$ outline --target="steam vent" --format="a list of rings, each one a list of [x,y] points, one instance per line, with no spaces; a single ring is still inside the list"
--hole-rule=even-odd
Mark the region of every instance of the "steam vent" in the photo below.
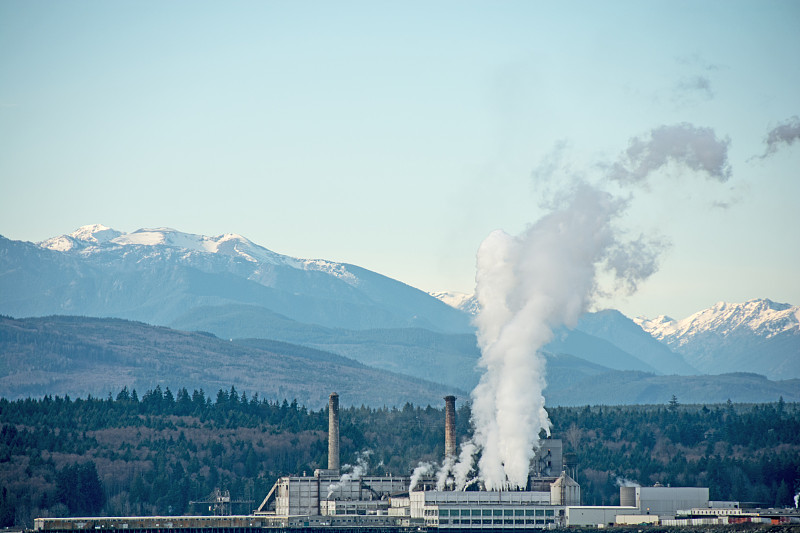
[[[338,393],[334,392],[329,395],[329,420],[328,465],[328,470],[340,470],[339,451],[339,398]]]

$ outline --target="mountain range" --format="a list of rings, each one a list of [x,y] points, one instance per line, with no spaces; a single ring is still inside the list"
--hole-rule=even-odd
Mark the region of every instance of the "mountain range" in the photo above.
[[[119,328],[141,328],[148,324],[173,328],[176,335],[199,330],[200,339],[227,339],[243,349],[262,351],[292,362],[299,352],[343,364],[351,372],[363,371],[370,384],[382,380],[416,379],[416,398],[436,398],[444,389],[461,393],[474,387],[479,377],[475,367],[479,354],[471,321],[478,304],[473,296],[447,293],[430,294],[355,265],[282,256],[233,233],[210,237],[161,228],[124,233],[96,224],[37,244],[0,238],[0,313],[13,317],[65,315],[127,319],[111,323],[108,335],[146,345],[146,335],[122,335]],[[664,403],[673,393],[687,401],[760,401],[800,399],[800,308],[763,299],[739,304],[719,304],[679,322],[666,317],[629,319],[614,309],[585,314],[573,330],[560,329],[545,350],[548,360],[548,402],[567,405],[605,403]],[[35,390],[13,385],[30,383],[38,367],[57,368],[56,358],[65,364],[64,354],[37,350],[35,341],[22,348],[4,335],[0,395],[12,396]],[[320,400],[308,391],[325,391],[334,386],[332,379],[295,365],[292,372],[269,377],[272,364],[261,366],[263,389],[250,379],[248,390],[274,393],[267,385],[297,372],[309,387],[291,389],[312,404]],[[194,365],[208,353],[208,369],[233,364],[229,357],[218,355],[219,347],[195,348]],[[364,389],[370,404],[392,404],[398,399],[396,392]],[[143,380],[122,369],[118,374],[136,380],[140,387],[161,383],[156,375]],[[92,329],[96,343],[103,344],[102,324],[95,323]],[[224,372],[209,378],[206,388],[221,386]],[[22,372],[12,357],[33,361]],[[173,343],[176,361],[181,359],[180,343]],[[51,333],[65,326],[53,318]],[[57,393],[56,380],[42,389]],[[202,379],[173,386],[202,385]],[[171,367],[170,376],[188,376]],[[168,363],[169,351],[158,356]],[[249,358],[267,357],[250,353]]]
[[[376,404],[402,405],[412,397],[418,402],[435,404],[454,390],[444,385],[366,366],[350,359],[305,347],[259,339],[230,342],[208,333],[186,332],[119,319],[59,316],[22,319],[0,317],[0,343],[3,353],[0,374],[0,391],[5,398],[41,397],[47,394],[104,397],[117,394],[122,388],[138,389],[140,396],[147,390],[160,386],[162,390],[171,387],[174,395],[180,387],[205,391],[207,397],[213,397],[219,389],[229,390],[232,385],[239,391],[274,401],[297,398],[304,405],[316,409],[326,406],[330,391],[339,391],[345,405]]]
[[[681,354],[686,361],[702,372],[712,374],[722,371],[737,371],[761,373],[773,379],[784,377],[800,377],[800,307],[771,301],[766,298],[738,304],[721,302],[681,320],[660,316],[651,320],[640,318],[634,320],[641,328],[675,352]]]
[[[38,244],[0,239],[2,274],[0,282],[3,292],[0,312],[14,316],[39,316],[49,314],[63,314],[122,317],[166,326],[197,306],[242,303],[269,309],[293,319],[325,326],[358,329],[381,327],[418,327],[447,332],[470,332],[469,317],[420,290],[357,266],[321,260],[302,260],[275,253],[235,234],[208,237],[183,233],[168,228],[144,229],[125,234],[98,224]]]

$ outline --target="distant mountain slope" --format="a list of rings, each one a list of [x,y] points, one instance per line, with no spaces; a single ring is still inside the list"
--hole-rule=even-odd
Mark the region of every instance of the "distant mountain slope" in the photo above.
[[[175,320],[170,326],[180,329],[209,331],[225,338],[250,338],[271,339],[310,347],[338,354],[374,367],[426,379],[434,379],[441,383],[463,389],[470,389],[477,383],[479,375],[474,368],[479,355],[474,334],[447,334],[419,328],[388,328],[364,330],[351,330],[340,328],[331,328],[298,322],[286,317],[255,306],[231,305],[229,306],[199,307]]]
[[[555,353],[564,353],[573,355],[595,364],[618,370],[633,370],[657,373],[655,368],[611,343],[577,329],[567,330],[562,328],[556,331],[554,339],[545,346],[544,350]]]
[[[213,237],[184,233],[167,228],[143,229],[128,234],[95,224],[37,244],[0,238],[0,313],[19,316],[75,315],[117,317],[189,331],[207,331],[227,340],[246,339],[235,346],[240,350],[279,351],[286,357],[308,357],[358,373],[358,364],[442,383],[442,389],[470,390],[480,379],[475,367],[480,355],[470,320],[478,308],[474,297],[453,293],[427,294],[397,281],[353,265],[320,260],[304,260],[278,254],[233,233]],[[756,372],[775,379],[800,376],[800,308],[757,299],[745,304],[720,304],[679,322],[668,318],[630,320],[614,310],[584,315],[575,330],[557,330],[553,341],[547,345],[549,393],[553,402],[566,388],[585,386],[585,391],[570,389],[570,399],[585,398],[588,391],[604,389],[603,375],[618,376],[607,381],[621,387],[624,380],[615,372],[636,371],[626,383],[650,383],[641,396],[660,390],[654,383],[676,383],[669,380],[654,380],[657,374]],[[765,385],[764,394],[783,389],[748,378],[734,380],[720,376],[709,381],[709,392],[719,383],[726,383],[734,396],[740,386],[745,390],[753,383]],[[46,383],[61,384],[52,366],[43,366],[38,390],[47,391]],[[152,375],[123,364],[120,379],[155,379]],[[310,395],[287,373],[285,390]],[[17,383],[7,374],[7,384],[32,384],[33,371],[15,367],[28,380]],[[93,353],[107,342],[99,337],[90,342],[85,353]],[[201,382],[200,378],[178,372],[178,376]],[[213,369],[215,349],[209,355]]]
[[[605,310],[597,312],[584,314],[579,321],[576,329],[605,340],[641,360],[661,374],[693,375],[700,373],[685,361],[682,356],[673,352],[666,346],[656,340],[633,321],[616,310]],[[625,370],[636,370],[630,367]]]
[[[0,237],[0,312],[14,316],[43,316],[51,314],[66,314],[119,317],[166,325],[198,306],[237,304],[255,305],[299,321],[349,329],[420,327],[442,332],[463,333],[472,331],[468,316],[422,291],[357,266],[321,260],[306,260],[280,255],[233,233],[212,237],[184,233],[167,228],[143,229],[127,234],[99,225],[82,227],[70,234],[52,238],[37,245]]]
[[[761,299],[740,303],[718,303],[712,307],[698,312],[682,320],[675,320],[663,315],[652,320],[641,318],[635,320],[641,327],[674,351],[683,355],[688,362],[701,371],[711,373],[734,372],[757,372],[772,378],[800,378],[800,307]]]
[[[204,389],[209,396],[235,385],[238,391],[274,400],[293,399],[315,409],[324,405],[331,390],[339,392],[345,404],[380,406],[402,405],[407,402],[436,405],[444,395],[455,394],[467,401],[465,389],[374,368],[337,354],[300,345],[265,339],[223,340],[205,332],[188,333],[124,320],[58,316],[17,320],[0,316],[0,397],[13,398],[45,395],[104,396],[118,392],[124,386],[143,392],[158,385],[176,390],[181,387]],[[614,370],[572,355],[547,353],[547,384],[545,395],[548,405],[666,403],[674,393],[682,403],[705,403],[726,401],[749,402],[775,401],[781,396],[787,401],[800,401],[800,380],[774,382],[753,374],[729,374],[717,376],[657,376],[652,373]],[[428,353],[415,347],[447,341],[445,337],[421,329],[353,332],[352,344],[361,355],[368,353],[370,339],[388,337],[390,349],[410,354],[404,364],[415,366],[431,379],[453,379],[447,366],[424,360]],[[471,357],[467,337],[454,335],[449,344],[466,361]]]
[[[0,396],[8,398],[49,395],[100,396],[118,392],[123,386],[138,388],[140,394],[157,385],[168,387],[203,388],[208,395],[235,385],[238,391],[271,399],[296,399],[304,405],[315,408],[325,405],[329,392],[338,391],[346,404],[381,406],[386,405],[402,405],[406,402],[437,405],[445,394],[462,394],[459,389],[369,367],[340,356],[274,342],[234,343],[203,333],[189,333],[117,319],[54,316],[19,320],[0,316]]]
[[[632,371],[615,371],[607,373],[591,375],[568,387],[557,389],[548,388],[545,392],[548,404],[569,406],[582,405],[599,405],[666,404],[674,394],[681,403],[705,404],[725,402],[729,399],[738,403],[750,403],[773,402],[782,398],[790,403],[800,401],[800,380],[771,381],[762,375],[747,373],[733,373],[717,375],[691,376],[660,376]]]
[[[247,337],[265,337],[307,346],[355,359],[365,364],[422,378],[432,379],[465,390],[471,390],[480,377],[475,367],[480,355],[474,335],[452,335],[411,328],[403,329],[350,331],[299,323],[283,317],[245,306],[199,309],[179,327],[215,331],[226,338]],[[658,376],[654,370],[631,372],[626,364],[647,368],[645,364],[609,343],[577,330],[548,345],[546,372],[547,387],[545,394],[547,405],[581,405],[601,403],[665,403],[674,393],[683,401],[725,401],[729,398],[735,401],[776,401],[782,394],[785,399],[799,397],[800,382],[771,382],[760,376],[749,375],[745,377],[707,376],[682,380],[683,376]],[[273,342],[253,339],[247,343]],[[241,324],[257,324],[253,328]]]
[[[475,334],[448,334],[417,328],[351,330],[324,327],[296,322],[286,317],[251,306],[234,306],[200,307],[174,321],[171,326],[179,329],[210,331],[224,338],[253,337],[273,339],[312,347],[342,355],[375,367],[428,379],[432,376],[439,382],[464,389],[471,389],[477,384],[480,374],[475,368],[480,355]],[[545,347],[546,351],[559,354],[570,354],[586,362],[601,366],[606,369],[643,371],[657,373],[657,369],[606,341],[578,330],[558,330],[555,339]],[[652,343],[661,346],[651,338]]]

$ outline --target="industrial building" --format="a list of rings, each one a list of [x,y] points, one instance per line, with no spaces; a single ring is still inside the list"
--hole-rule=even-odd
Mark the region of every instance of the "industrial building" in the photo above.
[[[255,511],[247,516],[207,517],[136,517],[64,519],[60,518],[36,518],[35,530],[54,533],[91,529],[125,529],[131,533],[254,533],[258,530],[326,530],[333,527],[338,531],[477,531],[538,530],[572,526],[604,527],[617,524],[639,525],[679,520],[741,520],[743,516],[736,502],[709,502],[709,488],[683,487],[620,487],[620,506],[581,506],[580,485],[573,479],[575,466],[566,460],[561,441],[557,439],[543,439],[534,458],[528,484],[525,490],[486,491],[473,484],[472,490],[437,490],[435,478],[428,477],[412,480],[410,476],[368,476],[356,469],[347,473],[341,473],[339,451],[339,398],[335,392],[329,396],[328,468],[317,470],[311,475],[280,477]],[[448,395],[445,399],[445,458],[455,458],[457,446],[455,431],[455,397]]]
[[[288,516],[308,516],[311,522],[327,522],[328,517],[372,517],[371,522],[382,521],[388,526],[422,526],[445,529],[541,529],[565,524],[567,505],[580,505],[580,486],[564,470],[562,442],[557,439],[544,439],[534,459],[528,491],[469,491],[435,490],[436,480],[430,477],[421,479],[411,491],[411,477],[375,477],[341,473],[339,466],[339,413],[338,394],[332,393],[329,399],[329,444],[328,469],[317,469],[312,476],[286,476],[279,479],[255,512],[255,516],[271,517]],[[456,454],[455,415],[455,396],[446,396],[445,401],[445,456],[454,458]]]

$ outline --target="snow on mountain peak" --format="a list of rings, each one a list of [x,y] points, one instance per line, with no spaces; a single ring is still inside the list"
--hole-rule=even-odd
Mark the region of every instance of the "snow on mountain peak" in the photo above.
[[[102,224],[84,225],[68,235],[64,235],[52,238],[39,243],[41,247],[57,251],[67,251],[78,248],[106,243],[123,234]]]
[[[719,302],[707,309],[702,310],[681,320],[675,320],[665,316],[660,316],[654,319],[639,317],[634,321],[657,339],[682,343],[690,337],[700,333],[711,332],[723,337],[746,331],[764,338],[769,338],[782,332],[792,330],[800,330],[800,306],[774,302],[767,299],[756,299],[741,303]]]
[[[358,284],[359,280],[345,265],[323,260],[305,260],[279,254],[261,246],[236,233],[226,233],[215,237],[186,233],[168,227],[142,228],[130,233],[120,232],[99,224],[82,227],[70,234],[52,238],[38,244],[39,246],[56,251],[65,252],[75,251],[89,254],[97,252],[100,248],[124,246],[138,246],[167,247],[182,250],[188,253],[209,253],[244,259],[253,264],[283,265],[302,270],[321,271],[336,277],[352,285]],[[257,266],[256,277],[261,269]]]
[[[135,245],[154,246],[161,245],[191,251],[205,253],[215,253],[235,257],[240,257],[254,263],[261,262],[272,264],[288,264],[292,262],[289,258],[276,253],[256,244],[242,236],[234,233],[228,233],[213,237],[181,232],[171,228],[161,227],[163,228],[144,228],[128,234],[123,234],[116,238],[112,242],[119,245]]]
[[[431,292],[430,295],[440,300],[451,307],[458,309],[472,315],[477,315],[478,309],[478,304],[477,299],[474,294],[469,294],[451,291],[441,291],[437,292]]]
[[[74,232],[69,235],[75,238],[84,241],[95,243],[99,243],[106,242],[115,238],[122,234],[122,233],[106,226],[101,224],[94,224],[80,227]]]

